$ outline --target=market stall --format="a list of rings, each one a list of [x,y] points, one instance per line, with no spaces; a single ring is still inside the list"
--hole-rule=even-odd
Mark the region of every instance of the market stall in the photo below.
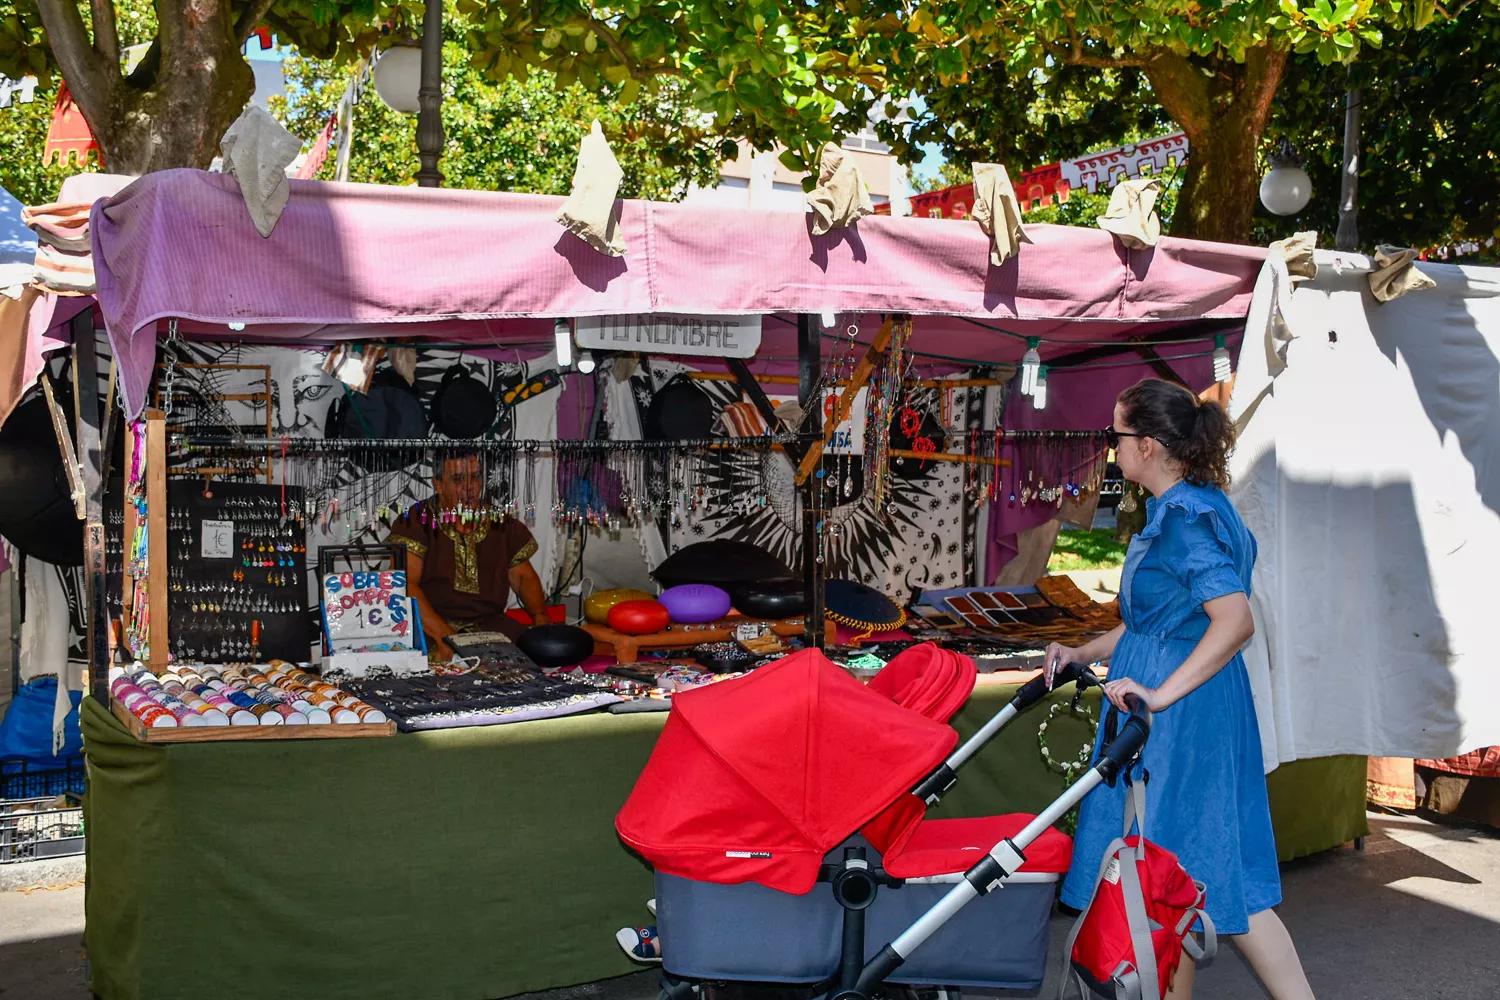
[[[623,202],[619,230],[631,253],[607,259],[556,226],[558,199],[293,182],[291,200],[269,239],[255,233],[233,180],[188,170],[146,176],[91,213],[103,350],[88,311],[70,325],[78,383],[117,385],[125,416],[83,405],[79,422],[93,647],[84,725],[91,777],[89,944],[95,991],[105,998],[202,995],[198,971],[211,959],[221,996],[304,990],[310,996],[497,996],[629,971],[609,935],[650,894],[647,873],[614,839],[611,823],[655,737],[670,691],[719,679],[798,645],[826,645],[853,671],[867,674],[904,643],[936,640],[999,667],[1044,644],[1104,632],[1118,619],[1058,581],[995,586],[1019,534],[1098,494],[1104,427],[1118,389],[1150,373],[1207,386],[1217,345],[1237,340],[1261,251],[1169,240],[1132,251],[1104,232],[1034,226],[1018,257],[991,267],[987,239],[972,223],[878,218],[813,238],[802,216]],[[422,603],[383,544],[422,560],[427,536],[461,523],[486,534],[525,524],[526,553],[553,596],[588,577],[590,539],[626,538],[663,591],[591,611],[592,633],[541,624],[512,643],[443,636],[480,659],[476,669],[428,671]],[[1286,766],[1270,778],[1286,857],[1334,846],[1363,833],[1362,759],[1331,759]],[[1017,727],[945,808],[965,814],[1037,807],[1060,787],[1032,728]],[[472,433],[401,429],[407,394],[431,414],[439,393],[469,378],[500,405]],[[425,501],[428,480],[454,453],[469,457],[484,488],[474,501]],[[770,561],[765,572],[733,579],[714,574],[749,562],[703,554],[685,576],[666,573],[696,547],[748,543]],[[693,637],[695,668],[646,658],[664,633]],[[1001,683],[980,688],[958,723],[973,729],[1008,695]],[[257,858],[293,842],[310,852],[294,874]],[[380,396],[393,426],[376,434],[362,402]],[[1083,722],[1062,720],[1057,745],[1082,746]],[[602,658],[603,674],[538,673],[579,663]],[[377,383],[410,350],[411,378]],[[115,434],[125,441],[116,469],[99,460]],[[321,678],[286,663],[320,659]]]

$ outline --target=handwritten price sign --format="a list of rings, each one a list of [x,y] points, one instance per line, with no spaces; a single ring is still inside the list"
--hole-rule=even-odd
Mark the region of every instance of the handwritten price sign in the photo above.
[[[410,599],[406,590],[406,575],[404,571],[331,573],[322,580],[323,601],[330,640],[347,648],[350,644],[387,642],[407,638],[411,628]]]

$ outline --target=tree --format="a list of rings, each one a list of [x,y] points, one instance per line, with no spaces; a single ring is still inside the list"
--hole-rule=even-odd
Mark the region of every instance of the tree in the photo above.
[[[579,142],[594,119],[601,121],[624,171],[621,196],[675,201],[693,185],[711,187],[719,180],[720,143],[702,134],[691,106],[681,97],[681,85],[669,81],[653,99],[643,95],[627,105],[616,100],[615,88],[605,86],[598,94],[577,83],[563,88],[547,71],[532,72],[524,82],[511,77],[495,84],[482,77],[458,42],[450,41],[444,46],[445,114],[444,171],[453,186],[564,195],[570,188]],[[373,183],[411,184],[418,166],[415,141],[416,117],[392,112],[372,93],[356,107],[348,179]],[[310,144],[326,124],[357,67],[294,55],[283,62],[289,96],[271,98],[272,111],[292,132]],[[318,176],[331,179],[337,164],[331,155]]]
[[[1460,4],[1429,26],[1387,29],[1381,47],[1364,46],[1355,61],[1324,63],[1316,52],[1292,53],[1261,141],[1261,161],[1244,173],[1256,181],[1265,171],[1264,155],[1275,140],[1286,135],[1303,155],[1314,186],[1314,200],[1294,220],[1269,216],[1254,200],[1250,241],[1263,244],[1297,229],[1318,229],[1329,243],[1336,228],[1342,156],[1343,100],[1348,86],[1362,87],[1364,114],[1360,200],[1360,244],[1368,249],[1379,243],[1425,246],[1450,240],[1496,236],[1500,200],[1500,6],[1494,0]],[[909,133],[911,142],[936,143],[955,161],[990,160],[1026,166],[1159,134],[1173,127],[1144,73],[1135,68],[1104,69],[1057,64],[1053,72],[1011,75],[1002,66],[973,74],[967,87],[936,92]],[[1028,221],[1066,217],[1077,197],[1066,205],[1027,215]],[[1164,221],[1173,218],[1171,199],[1175,186],[1169,174],[1160,210]]]
[[[706,117],[703,132],[750,138],[760,149],[783,140],[789,165],[805,166],[822,143],[859,130],[883,73],[863,57],[872,45],[835,34],[843,22],[834,10],[818,5],[760,0],[731,5],[677,0],[624,0],[608,7],[585,0],[458,0],[452,8],[465,16],[464,36],[471,63],[492,82],[514,77],[524,82],[536,68],[552,73],[565,88],[577,82],[594,91],[609,87],[625,105],[675,79]],[[152,18],[131,26],[116,7],[128,0],[90,0],[86,11],[77,0],[15,0],[14,16],[0,19],[0,71],[12,76],[31,71],[47,80],[59,69],[113,170],[133,172],[209,164],[224,130],[242,110],[254,86],[241,50],[252,31],[265,24],[304,55],[349,63],[392,39],[381,31],[421,24],[420,0],[151,0]],[[127,75],[119,61],[126,35],[151,44],[147,56]]]
[[[1368,50],[1349,66],[1324,67],[1309,59],[1297,58],[1289,68],[1270,123],[1269,138],[1288,137],[1302,156],[1313,183],[1313,201],[1293,220],[1260,213],[1255,223],[1258,242],[1283,237],[1294,227],[1331,234],[1336,231],[1340,183],[1344,94],[1350,86],[1361,89],[1363,121],[1358,221],[1362,247],[1371,248],[1381,243],[1420,247],[1500,237],[1500,21],[1500,3],[1484,0],[1462,6],[1426,29],[1395,31],[1380,50]],[[1488,247],[1480,256],[1495,258],[1497,250]]]
[[[993,0],[987,3],[922,4],[901,28],[920,31],[928,43],[891,66],[887,86],[902,84],[924,95],[928,110],[913,132],[931,141],[951,122],[962,137],[997,136],[996,144],[1034,155],[1053,145],[1064,124],[1078,126],[1077,145],[1145,123],[1152,117],[1135,97],[1147,87],[1156,105],[1187,133],[1193,149],[1171,225],[1173,234],[1235,242],[1251,237],[1262,140],[1286,65],[1294,53],[1309,55],[1324,65],[1350,61],[1363,47],[1380,45],[1383,26],[1404,22],[1420,28],[1434,16],[1431,0],[1403,8],[1402,0],[1320,0],[1229,0],[1215,7],[1189,0],[1146,3],[1075,3],[1064,6],[1020,0]],[[1033,137],[1023,135],[1033,103],[1043,97],[1055,116]]]

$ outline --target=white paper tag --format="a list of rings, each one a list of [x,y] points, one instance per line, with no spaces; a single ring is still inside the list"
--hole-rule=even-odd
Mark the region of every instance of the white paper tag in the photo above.
[[[738,625],[735,630],[734,636],[737,641],[751,641],[757,638],[765,632],[765,626],[761,623],[756,623],[752,622]]]
[[[1119,857],[1116,857],[1111,859],[1103,875],[1104,880],[1112,884],[1118,884],[1121,873]]]
[[[205,559],[224,559],[232,557],[233,549],[234,526],[233,521],[206,520],[202,522],[201,547],[201,557]]]

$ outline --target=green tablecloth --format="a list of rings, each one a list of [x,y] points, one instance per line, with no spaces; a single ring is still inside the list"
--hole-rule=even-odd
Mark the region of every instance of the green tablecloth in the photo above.
[[[89,770],[87,935],[93,990],[107,1000],[460,998],[474,1000],[584,982],[637,970],[612,941],[619,925],[646,922],[652,875],[616,841],[612,823],[666,718],[662,715],[602,715],[375,739],[141,745],[100,705],[85,698],[81,719]],[[940,808],[944,816],[1038,810],[1061,790],[1063,779],[1044,768],[1036,750],[1039,705],[975,758]],[[1272,782],[1278,822],[1297,820],[1299,853],[1335,845],[1363,832],[1363,759],[1357,767],[1303,761],[1299,780]],[[980,688],[955,723],[966,735],[1002,705],[1015,688]],[[1080,746],[1086,730],[1065,716],[1052,729],[1057,753]],[[1296,804],[1277,803],[1289,791]]]

